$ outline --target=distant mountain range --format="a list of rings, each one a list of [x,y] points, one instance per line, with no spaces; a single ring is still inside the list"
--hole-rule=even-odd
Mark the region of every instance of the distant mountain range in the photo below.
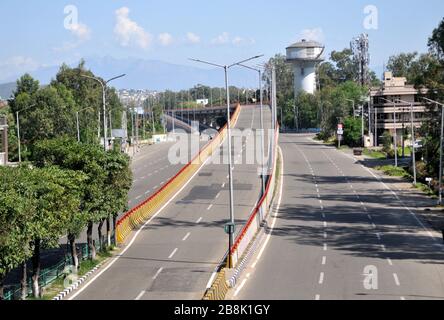
[[[16,84],[15,82],[12,82],[8,83],[0,84],[0,101],[1,99],[5,100],[8,99],[16,88]]]
[[[118,59],[108,56],[101,58],[93,58],[85,59],[87,68],[97,75],[107,79],[107,78],[122,74],[127,74],[124,78],[112,82],[112,86],[121,89],[139,89],[162,90],[169,89],[173,90],[188,89],[198,84],[202,84],[216,87],[220,87],[224,86],[224,74],[222,69],[203,69],[198,67],[173,64],[161,61],[153,60],[147,60],[134,58]],[[257,76],[251,71],[240,68],[232,68],[229,75],[230,85],[252,88],[257,86]],[[38,69],[29,73],[34,77],[39,80],[42,85],[48,84],[55,76],[60,66],[53,66]],[[7,97],[7,90],[6,93],[0,95]],[[71,67],[77,64],[70,64]],[[19,73],[16,78],[21,76]],[[12,85],[8,82],[8,86]]]

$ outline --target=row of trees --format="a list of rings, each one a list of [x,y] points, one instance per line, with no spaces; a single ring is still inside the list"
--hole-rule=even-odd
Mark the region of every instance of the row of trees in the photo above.
[[[65,137],[39,141],[34,145],[31,156],[33,165],[24,164],[17,167],[4,167],[0,169],[0,300],[3,296],[3,280],[8,272],[21,265],[26,277],[26,261],[31,257],[33,266],[32,271],[33,293],[37,298],[40,293],[39,282],[41,249],[58,247],[60,238],[64,235],[68,237],[73,266],[79,267],[76,248],[76,240],[87,227],[87,237],[90,259],[95,259],[96,252],[92,237],[93,226],[98,223],[99,240],[100,242],[103,223],[107,224],[107,235],[109,239],[118,214],[127,208],[127,195],[132,183],[132,175],[129,166],[129,158],[124,154],[114,151],[105,151],[97,144],[84,144]],[[26,281],[22,282],[23,293],[26,293]],[[99,247],[106,245],[99,242]]]
[[[132,183],[132,174],[130,169],[128,156],[117,151],[104,151],[99,142],[103,125],[98,116],[102,110],[102,88],[99,83],[84,76],[96,76],[90,71],[85,69],[83,60],[74,68],[63,65],[49,85],[42,86],[27,73],[17,81],[17,87],[8,103],[8,107],[0,111],[8,117],[10,162],[18,160],[16,125],[17,112],[19,117],[23,163],[15,167],[0,167],[0,299],[3,299],[3,283],[6,276],[11,270],[22,267],[22,299],[27,295],[27,260],[32,259],[32,290],[35,297],[39,297],[40,258],[42,250],[58,247],[60,238],[66,234],[69,241],[72,263],[77,269],[79,264],[76,242],[82,231],[87,230],[87,239],[89,258],[95,259],[96,247],[92,238],[93,226],[98,225],[99,241],[102,242],[102,227],[106,223],[107,242],[98,244],[100,248],[110,244],[109,240],[118,214],[127,209],[127,195]],[[116,92],[113,88],[107,88],[107,109],[112,115],[110,123],[120,128],[123,109]],[[77,128],[76,117],[79,113],[80,131],[82,144],[77,141]]]
[[[26,73],[17,82],[17,87],[8,103],[9,107],[1,111],[8,118],[9,130],[9,150],[11,162],[18,160],[18,147],[16,129],[16,112],[19,112],[20,130],[22,149],[22,158],[26,160],[30,155],[32,147],[36,141],[67,135],[71,137],[77,137],[76,112],[79,112],[79,117],[81,140],[88,143],[99,143],[99,137],[102,133],[103,127],[100,123],[98,115],[102,110],[102,88],[99,83],[83,76],[96,76],[90,71],[86,69],[82,60],[77,67],[73,68],[63,65],[49,85],[41,86],[39,82]],[[112,118],[110,122],[117,127],[121,128],[122,113],[124,109],[114,88],[107,88],[107,111],[111,112]]]
[[[225,88],[212,87],[199,84],[192,88],[176,92],[167,90],[158,94],[156,99],[159,104],[167,109],[190,108],[196,107],[196,100],[201,99],[208,99],[209,105],[216,106],[226,105],[226,92]],[[230,96],[230,103],[245,103],[246,101],[251,102],[252,97],[258,99],[258,94],[257,90],[254,90],[229,86]]]

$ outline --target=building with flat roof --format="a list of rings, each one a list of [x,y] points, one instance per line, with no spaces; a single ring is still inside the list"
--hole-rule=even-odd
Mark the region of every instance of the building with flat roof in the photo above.
[[[415,128],[420,128],[425,119],[425,115],[426,107],[421,97],[427,93],[427,89],[417,89],[412,85],[408,85],[406,77],[393,77],[392,72],[385,72],[383,82],[381,86],[372,88],[370,94],[371,98],[370,105],[370,120],[369,120],[371,136],[374,146],[379,145],[382,141],[382,135],[388,130],[394,137],[395,129],[398,140],[402,140],[402,131],[411,127],[411,106],[413,103],[413,124]],[[395,104],[390,102],[399,100],[405,101],[405,103],[398,102]],[[396,113],[396,120],[394,116]]]

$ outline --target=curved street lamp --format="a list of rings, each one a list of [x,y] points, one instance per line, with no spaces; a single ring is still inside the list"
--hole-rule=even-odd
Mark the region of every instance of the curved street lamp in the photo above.
[[[104,81],[101,79],[96,77],[85,75],[80,75],[83,77],[91,79],[95,81],[99,82],[102,87],[102,91],[103,111],[103,121],[104,141],[104,150],[107,151],[107,131],[106,110],[106,88],[108,83],[112,81],[123,77],[127,75],[126,74],[122,74],[122,75],[117,76],[110,79],[106,81]],[[99,124],[100,122],[100,112],[99,114]]]
[[[225,77],[226,96],[227,102],[227,136],[228,140],[229,160],[228,168],[229,174],[229,180],[230,192],[229,190],[230,223],[233,227],[235,225],[234,214],[233,184],[233,172],[232,159],[231,136],[231,123],[230,118],[231,114],[230,109],[230,95],[228,81],[228,70],[234,66],[262,57],[264,55],[259,55],[228,65],[222,65],[218,64],[197,59],[189,59],[189,60],[205,64],[210,65],[224,69]],[[229,240],[228,263],[228,268],[232,269],[233,263],[231,253],[231,249],[234,242],[234,228],[228,228],[229,232]]]

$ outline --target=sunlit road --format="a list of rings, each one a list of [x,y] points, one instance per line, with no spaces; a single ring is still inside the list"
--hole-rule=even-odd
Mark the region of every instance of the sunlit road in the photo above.
[[[390,181],[381,182],[369,171],[349,156],[332,148],[316,143],[305,135],[281,135],[280,143],[284,158],[284,177],[282,200],[274,228],[262,255],[253,257],[251,265],[247,268],[248,278],[241,279],[242,285],[236,292],[235,299],[304,299],[308,300],[349,299],[444,299],[444,250],[439,233],[426,231],[410,207],[415,207],[426,200],[389,189]]]

